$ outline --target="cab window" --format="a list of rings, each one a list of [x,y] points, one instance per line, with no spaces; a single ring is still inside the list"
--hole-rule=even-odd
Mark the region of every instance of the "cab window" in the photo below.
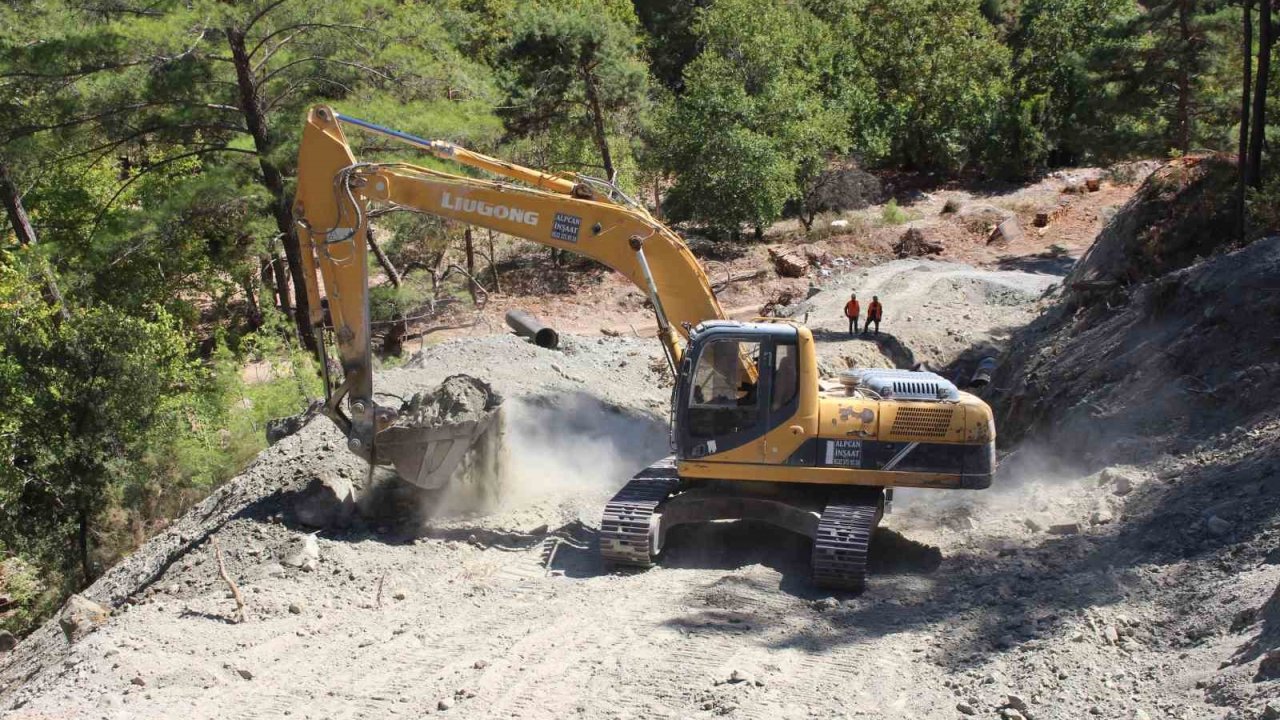
[[[793,344],[778,344],[776,348],[774,364],[774,375],[771,408],[772,411],[779,411],[794,401],[798,391],[799,378],[798,371],[798,347]]]
[[[714,438],[747,430],[755,426],[760,418],[757,397],[761,343],[727,339],[710,341],[701,351],[694,370],[690,401],[690,434],[697,438]]]

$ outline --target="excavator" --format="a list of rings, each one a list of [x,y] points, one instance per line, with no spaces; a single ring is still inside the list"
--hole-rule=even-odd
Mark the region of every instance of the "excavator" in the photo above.
[[[767,523],[812,538],[811,579],[821,587],[855,590],[865,587],[870,540],[897,487],[980,489],[989,487],[996,466],[994,414],[982,400],[932,372],[853,368],[832,379],[820,378],[814,334],[802,324],[772,318],[746,322],[727,319],[699,262],[681,238],[611,182],[579,174],[549,174],[476,153],[449,142],[418,137],[319,106],[309,110],[301,142],[294,213],[312,326],[323,349],[331,332],[340,360],[340,378],[326,366],[324,411],[347,437],[347,448],[371,463],[392,464],[401,477],[422,488],[439,488],[487,430],[487,420],[424,428],[406,422],[406,410],[375,403],[369,307],[368,236],[371,207],[393,207],[434,215],[583,255],[620,272],[647,295],[657,320],[657,336],[675,379],[672,400],[672,455],[638,472],[605,506],[599,536],[602,559],[614,566],[650,567],[658,560],[671,529],[684,524],[749,520]],[[402,162],[360,162],[344,134],[354,128],[485,174],[493,180]],[[326,295],[322,306],[317,269]]]

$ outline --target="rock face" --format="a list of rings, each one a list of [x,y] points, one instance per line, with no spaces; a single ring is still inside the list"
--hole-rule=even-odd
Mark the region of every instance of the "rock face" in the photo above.
[[[324,469],[320,474],[310,480],[302,490],[295,494],[292,505],[295,516],[299,523],[315,528],[347,528],[357,513],[357,503],[354,489],[350,481],[334,472]]]
[[[68,642],[74,643],[105,623],[109,615],[109,610],[81,595],[77,594],[71,597],[64,606],[59,617],[59,624]]]

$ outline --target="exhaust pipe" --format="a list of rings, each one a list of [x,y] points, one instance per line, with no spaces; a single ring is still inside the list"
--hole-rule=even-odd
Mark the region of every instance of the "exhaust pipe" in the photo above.
[[[557,349],[559,341],[558,333],[552,328],[543,324],[540,320],[528,313],[521,310],[511,310],[506,313],[505,318],[506,323],[520,336],[532,339],[537,346],[549,349]]]

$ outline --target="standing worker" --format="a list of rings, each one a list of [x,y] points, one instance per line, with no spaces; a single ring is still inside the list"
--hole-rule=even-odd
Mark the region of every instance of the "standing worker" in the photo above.
[[[879,327],[882,316],[883,308],[877,296],[873,296],[873,299],[869,306],[866,322],[863,329],[864,333],[869,330],[872,322],[875,322],[875,334],[879,334]]]
[[[860,306],[855,293],[852,293],[850,299],[846,304],[844,309],[844,313],[849,322],[849,334],[852,336],[858,331]]]

